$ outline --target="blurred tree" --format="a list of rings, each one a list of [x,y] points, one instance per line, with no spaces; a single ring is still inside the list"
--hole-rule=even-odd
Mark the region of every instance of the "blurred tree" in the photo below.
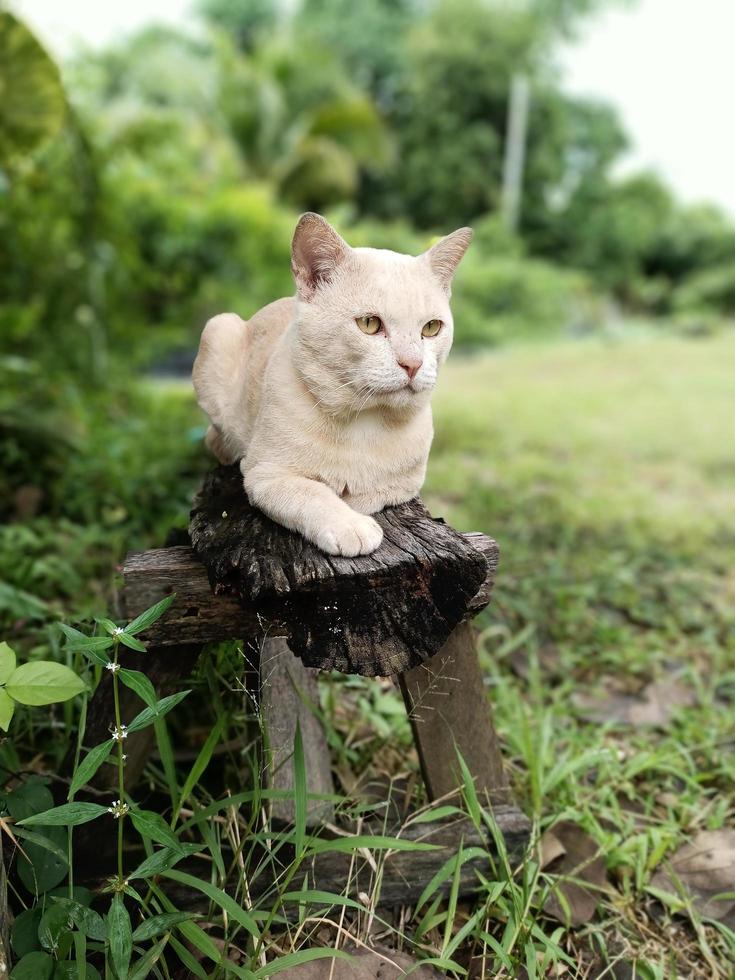
[[[502,168],[502,151],[510,81],[515,70],[532,70],[538,55],[538,36],[535,19],[530,14],[499,6],[491,11],[483,0],[442,0],[412,32],[405,53],[407,65],[406,88],[401,93],[392,117],[393,127],[400,136],[399,165],[391,176],[386,195],[381,184],[367,189],[361,202],[367,210],[402,207],[420,227],[442,227],[465,222],[497,205]]]
[[[386,109],[391,107],[404,83],[406,68],[405,48],[408,31],[426,13],[426,4],[418,0],[371,0],[367,3],[356,3],[352,0],[303,0],[295,15],[294,30],[297,36],[306,38],[332,51],[337,52],[350,78],[361,88],[371,93],[381,107]]]
[[[275,0],[200,0],[199,9],[204,19],[226,33],[239,49],[247,52],[252,50],[261,39],[273,30],[279,18],[281,5]]]
[[[392,145],[391,137],[373,102],[350,81],[339,60],[328,51],[304,41],[297,44],[281,41],[265,44],[245,59],[222,40],[220,46],[221,108],[251,174],[274,182],[286,199],[298,207],[318,210],[355,197],[363,173],[383,170],[391,159]]]

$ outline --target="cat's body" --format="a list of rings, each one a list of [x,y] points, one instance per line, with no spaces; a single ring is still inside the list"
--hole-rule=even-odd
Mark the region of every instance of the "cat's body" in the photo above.
[[[280,523],[299,532],[329,554],[367,554],[379,546],[383,531],[369,515],[416,496],[422,487],[433,431],[429,396],[453,338],[448,302],[451,276],[470,240],[466,228],[444,239],[419,258],[371,249],[351,249],[318,215],[303,216],[293,242],[293,264],[298,296],[270,303],[246,322],[234,314],[218,315],[206,325],[192,375],[200,405],[213,421],[206,441],[221,462],[239,461],[250,501]],[[437,335],[422,337],[422,329],[439,322]]]

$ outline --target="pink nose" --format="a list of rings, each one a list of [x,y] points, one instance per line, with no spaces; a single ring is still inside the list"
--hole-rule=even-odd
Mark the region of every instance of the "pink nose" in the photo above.
[[[413,361],[406,363],[399,361],[399,365],[408,375],[409,379],[413,380],[422,365],[422,361]]]

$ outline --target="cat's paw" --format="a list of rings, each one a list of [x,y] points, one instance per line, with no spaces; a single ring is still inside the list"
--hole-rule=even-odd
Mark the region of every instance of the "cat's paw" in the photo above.
[[[382,542],[383,532],[377,522],[370,517],[354,512],[344,517],[340,515],[339,519],[332,519],[328,525],[318,531],[315,542],[320,549],[329,554],[350,557],[373,553]]]

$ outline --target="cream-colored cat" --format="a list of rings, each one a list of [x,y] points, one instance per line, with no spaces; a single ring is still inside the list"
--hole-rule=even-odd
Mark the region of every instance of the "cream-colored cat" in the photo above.
[[[207,322],[192,373],[199,404],[212,421],[205,440],[221,463],[239,460],[249,500],[277,522],[299,532],[325,552],[348,556],[371,553],[382,543],[382,529],[369,515],[417,496],[422,488],[433,431],[430,395],[452,343],[453,325],[449,304],[452,276],[473,235],[469,228],[458,229],[418,257],[369,248],[351,248],[321,216],[308,212],[299,220],[292,243],[292,266],[298,295],[271,303],[245,322],[235,314],[222,314]]]

